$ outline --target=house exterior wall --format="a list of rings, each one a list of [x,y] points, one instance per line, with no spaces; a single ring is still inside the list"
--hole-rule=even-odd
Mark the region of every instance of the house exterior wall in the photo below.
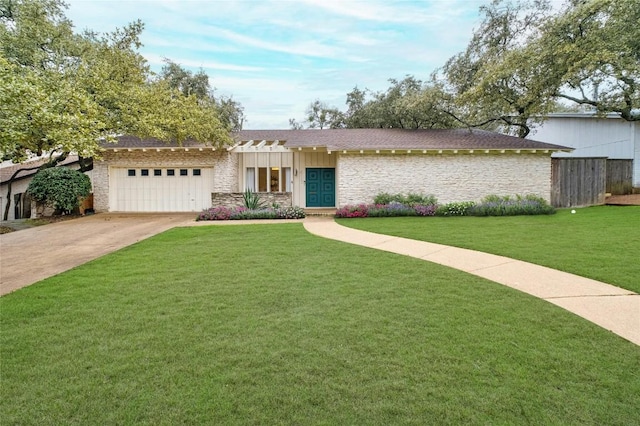
[[[337,159],[336,154],[330,154],[326,152],[319,151],[315,152],[294,152],[293,163],[294,170],[293,177],[293,206],[306,207],[306,168],[337,168]],[[339,179],[336,170],[336,181],[340,180]],[[338,184],[335,192],[339,192]],[[336,194],[336,202],[338,199],[338,194]]]
[[[10,208],[8,214],[8,220],[15,220],[15,206],[14,199],[15,195],[21,193],[25,193],[31,180],[31,176],[29,178],[17,180],[13,182],[11,190],[11,203]],[[0,220],[4,219],[4,214],[7,202],[7,198],[8,184],[2,184],[0,187]]]
[[[478,201],[488,195],[520,195],[535,194],[549,201],[551,186],[551,160],[548,155],[528,154],[507,154],[398,155],[357,155],[343,154],[339,155],[337,164],[338,206],[372,202],[374,196],[380,193],[420,193],[426,195],[433,195],[442,203],[458,201]]]
[[[33,177],[33,175],[13,181],[11,191],[11,203],[7,220],[15,220],[15,207],[14,198],[16,194],[25,193]],[[4,217],[4,212],[6,207],[7,199],[8,183],[3,183],[0,187],[0,221],[2,221]],[[93,188],[95,188],[93,177],[93,171],[88,171],[84,173],[89,176]],[[75,170],[80,169],[76,164],[64,167],[69,167]],[[35,217],[35,211],[32,207],[32,217]]]
[[[539,141],[568,146],[576,149],[571,152],[558,152],[553,154],[553,158],[565,158],[606,157],[610,159],[633,159],[633,187],[640,187],[640,122],[629,122],[617,117],[595,117],[590,114],[556,114],[550,116],[532,132],[528,138]]]
[[[110,168],[117,167],[152,167],[213,167],[213,192],[238,192],[238,157],[226,151],[198,150],[184,150],[176,149],[176,151],[164,150],[157,151],[151,150],[114,151],[110,150],[104,151],[102,160],[95,160],[93,173],[94,187],[94,208],[96,212],[104,212],[109,211],[110,175]]]
[[[255,152],[243,152],[236,154],[238,163],[238,188],[243,189],[252,187],[247,181],[247,168],[265,168],[269,169],[273,167],[281,168],[292,168],[293,164],[293,153],[287,150],[283,152],[265,152],[256,150]],[[283,183],[282,188],[283,191],[290,187],[289,183]],[[286,176],[282,175],[281,178],[284,180]],[[257,188],[257,184],[253,185]],[[257,174],[254,176],[257,178]]]

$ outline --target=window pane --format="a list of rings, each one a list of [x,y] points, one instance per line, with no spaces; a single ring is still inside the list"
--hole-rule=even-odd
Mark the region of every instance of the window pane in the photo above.
[[[149,170],[147,169],[141,169],[141,176],[149,176]]]
[[[247,189],[253,192],[255,192],[255,168],[248,168],[246,169],[245,182],[245,189]]]
[[[160,169],[154,169],[154,176],[162,176],[162,170]]]
[[[188,170],[186,169],[180,169],[180,176],[188,176]]]
[[[287,167],[286,167],[284,168],[283,169],[284,191],[286,192],[290,192],[292,191],[291,186],[292,177],[291,176],[291,168]]]
[[[279,184],[280,179],[279,176],[279,172],[280,174],[279,168],[275,167],[276,168],[271,168],[270,175],[270,191],[273,192],[278,192],[280,191]]]
[[[136,170],[134,169],[128,169],[128,176],[136,176]]]
[[[167,169],[167,176],[175,176],[175,170],[173,169]]]
[[[193,176],[201,176],[201,169],[193,169],[193,173],[192,171]]]
[[[267,168],[259,168],[258,171],[258,191],[261,192],[267,192]]]

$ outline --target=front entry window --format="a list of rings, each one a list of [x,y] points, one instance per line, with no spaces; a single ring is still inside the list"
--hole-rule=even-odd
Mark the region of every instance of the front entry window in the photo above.
[[[249,167],[245,169],[245,189],[255,192],[292,192],[292,171],[291,167],[273,167],[269,168],[261,167]]]

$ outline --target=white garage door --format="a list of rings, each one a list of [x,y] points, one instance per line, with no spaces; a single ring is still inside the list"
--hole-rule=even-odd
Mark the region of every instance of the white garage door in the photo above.
[[[110,168],[110,211],[140,212],[157,212],[200,211],[211,206],[211,195],[213,187],[213,168]]]

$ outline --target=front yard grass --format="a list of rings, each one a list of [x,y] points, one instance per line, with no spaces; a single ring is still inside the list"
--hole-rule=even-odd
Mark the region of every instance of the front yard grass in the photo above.
[[[64,424],[303,424],[636,424],[640,416],[640,347],[548,303],[500,285],[424,261],[319,238],[306,233],[301,224],[214,226],[174,229],[40,283],[0,298],[2,381],[0,393],[0,416],[5,424],[45,425]]]
[[[615,285],[635,292],[640,293],[640,206],[601,206],[575,210],[573,215],[570,209],[561,209],[555,215],[499,217],[436,217],[422,218],[418,217],[343,219],[336,220],[342,225],[368,231],[460,247],[501,255],[565,271]]]

